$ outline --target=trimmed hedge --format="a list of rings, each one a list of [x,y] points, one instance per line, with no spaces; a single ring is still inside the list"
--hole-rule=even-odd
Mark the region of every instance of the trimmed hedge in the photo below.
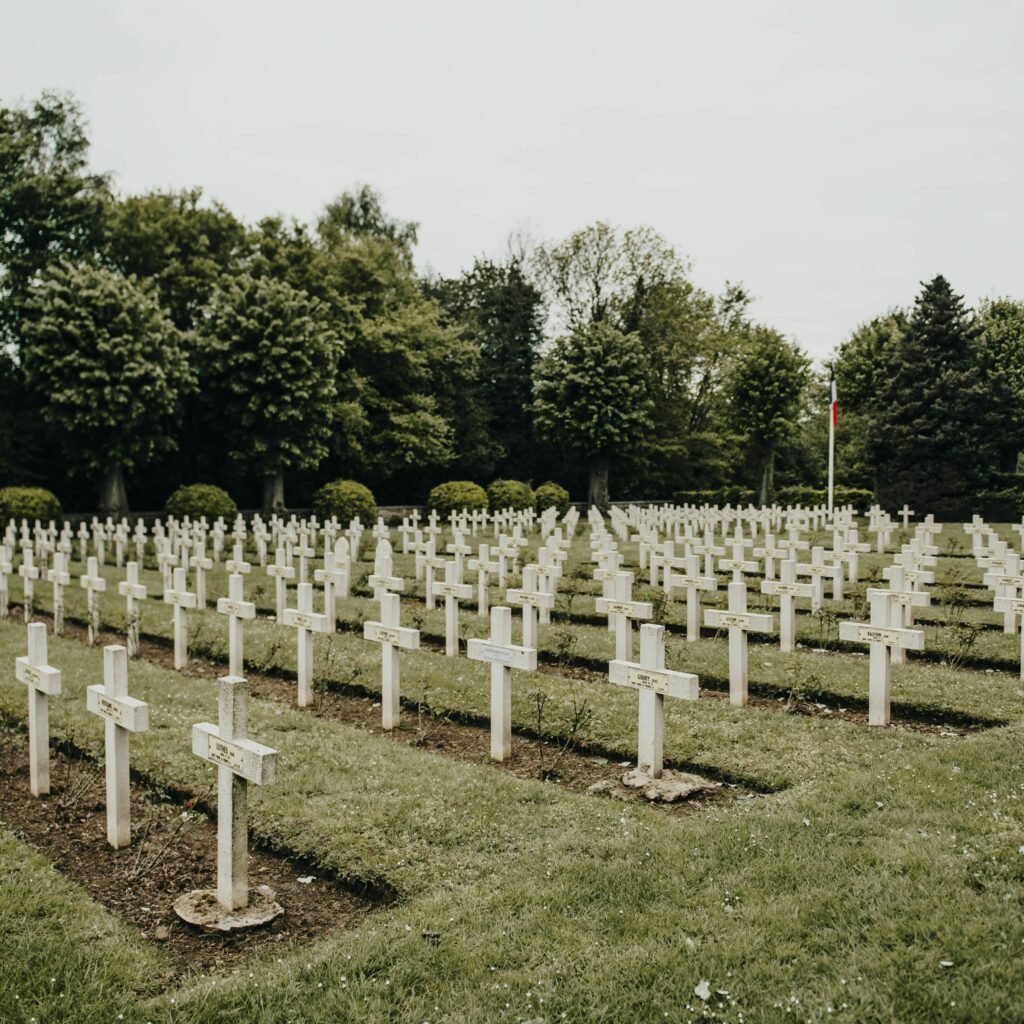
[[[827,501],[827,490],[803,485],[792,485],[778,489],[775,499],[779,505],[797,505],[808,506],[825,505]],[[866,511],[874,501],[873,493],[869,489],[843,486],[835,486],[833,493],[833,504],[837,507],[851,505],[859,511]]]
[[[365,527],[373,526],[377,518],[377,503],[375,497],[368,487],[356,481],[343,479],[334,481],[324,485],[315,495],[312,502],[313,513],[322,520],[328,520],[335,515],[339,523],[346,527],[356,516]]]
[[[517,511],[533,509],[535,501],[535,493],[528,483],[515,480],[495,480],[486,488],[490,511],[502,510],[511,508]]]
[[[674,501],[679,504],[688,504],[700,506],[704,504],[722,506],[728,504],[734,506],[756,504],[757,496],[753,489],[736,486],[729,486],[711,490],[680,491],[674,497]]]
[[[31,521],[38,519],[43,523],[56,519],[61,515],[61,505],[55,494],[45,488],[12,486],[0,489],[0,521],[25,519]]]
[[[486,510],[488,506],[487,494],[481,486],[471,481],[449,481],[438,485],[431,490],[428,499],[428,506],[442,516],[446,516],[451,512]]]
[[[203,516],[211,523],[219,517],[223,517],[226,522],[234,519],[238,511],[237,505],[227,492],[221,488],[211,484],[193,484],[179,487],[168,499],[165,505],[165,513],[178,519],[188,516],[191,520],[196,520]]]
[[[570,495],[567,489],[552,481],[547,481],[539,486],[535,492],[535,507],[538,514],[554,506],[562,517],[567,513],[570,505]]]

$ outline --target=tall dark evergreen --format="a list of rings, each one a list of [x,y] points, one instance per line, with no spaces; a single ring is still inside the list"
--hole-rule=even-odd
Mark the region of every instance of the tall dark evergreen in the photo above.
[[[483,413],[482,422],[491,442],[489,474],[520,479],[531,479],[536,469],[531,409],[533,365],[542,339],[543,316],[542,297],[538,289],[526,278],[520,257],[512,256],[505,264],[477,258],[471,270],[459,278],[435,281],[428,288],[479,349],[480,358],[476,405]]]
[[[979,346],[979,330],[961,298],[941,274],[925,284],[898,344],[889,348],[889,364],[876,397],[868,428],[868,450],[878,476],[880,500],[887,505],[906,500],[939,516],[963,514],[975,493],[985,485],[997,459],[998,429]]]

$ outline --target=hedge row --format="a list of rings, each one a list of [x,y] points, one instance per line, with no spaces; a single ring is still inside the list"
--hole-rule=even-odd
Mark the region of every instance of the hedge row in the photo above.
[[[553,505],[563,516],[569,507],[569,494],[566,489],[551,481],[544,483],[535,490],[527,482],[512,480],[496,480],[491,483],[486,491],[473,481],[451,481],[440,484],[431,490],[428,499],[428,506],[440,516],[448,516],[451,512],[512,509],[519,510],[534,509],[540,513]]]

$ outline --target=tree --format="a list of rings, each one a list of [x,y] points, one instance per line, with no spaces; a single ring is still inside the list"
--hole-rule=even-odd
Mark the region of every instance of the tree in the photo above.
[[[512,255],[504,264],[477,258],[471,270],[454,279],[439,279],[426,285],[427,294],[436,298],[479,351],[479,369],[472,395],[466,404],[474,409],[477,419],[475,465],[464,466],[467,475],[482,477],[495,473],[527,480],[533,476],[532,399],[533,366],[542,340],[543,316],[542,295],[525,275],[521,255]]]
[[[985,483],[997,458],[1000,423],[991,416],[996,407],[981,360],[978,327],[946,279],[940,275],[924,284],[907,324],[891,354],[871,412],[868,445],[870,456],[878,471],[880,498],[884,503],[906,501],[941,516],[959,513]]]
[[[1020,452],[1024,446],[1024,303],[1005,297],[982,301],[978,310],[977,321],[981,332],[979,340],[983,370],[990,383],[989,389],[990,403],[1000,406],[995,415],[1001,415],[999,450],[999,467],[1004,473],[1016,470]]]
[[[336,368],[341,349],[337,336],[322,319],[320,303],[282,281],[242,274],[224,280],[215,290],[200,327],[197,361],[216,435],[225,441],[227,457],[263,478],[263,506],[266,511],[284,507],[284,471],[291,469],[315,469],[326,456],[331,435]]]
[[[107,269],[63,262],[50,268],[32,289],[22,329],[24,344],[21,352],[27,384],[35,394],[45,421],[59,439],[66,464],[73,470],[100,476],[100,511],[122,514],[128,510],[124,473],[145,464],[172,446],[170,427],[182,393],[192,384],[182,337],[157,302],[135,279]]]
[[[244,225],[220,203],[202,204],[202,189],[197,188],[178,192],[154,191],[141,195],[109,200],[107,205],[104,244],[104,257],[122,272],[154,283],[162,303],[179,329],[189,330],[195,327],[201,310],[208,301],[218,280],[224,275],[239,271],[246,255],[247,237]]]
[[[93,253],[100,242],[107,177],[87,172],[88,139],[81,109],[71,96],[46,91],[27,108],[0,108],[0,342],[16,342],[23,306],[34,278],[51,263],[62,259],[75,260]]]
[[[559,339],[537,364],[535,379],[534,426],[544,440],[587,462],[590,479],[587,499],[593,504],[606,505],[609,499],[608,481],[611,460],[628,455],[631,447],[643,443],[650,424],[649,373],[640,341],[635,334],[624,334],[608,323],[595,322]]]
[[[758,469],[761,505],[766,505],[773,490],[773,468],[777,448],[793,431],[796,426],[802,396],[809,379],[810,360],[800,349],[770,327],[756,326],[749,331],[748,339],[739,351],[729,373],[727,386],[738,431],[745,437],[748,449]]]

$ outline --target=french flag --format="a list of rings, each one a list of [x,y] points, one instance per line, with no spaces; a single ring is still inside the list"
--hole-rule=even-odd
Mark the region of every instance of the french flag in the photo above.
[[[837,392],[834,368],[831,372],[830,385],[830,404],[831,424],[834,429],[838,424],[838,407]]]

